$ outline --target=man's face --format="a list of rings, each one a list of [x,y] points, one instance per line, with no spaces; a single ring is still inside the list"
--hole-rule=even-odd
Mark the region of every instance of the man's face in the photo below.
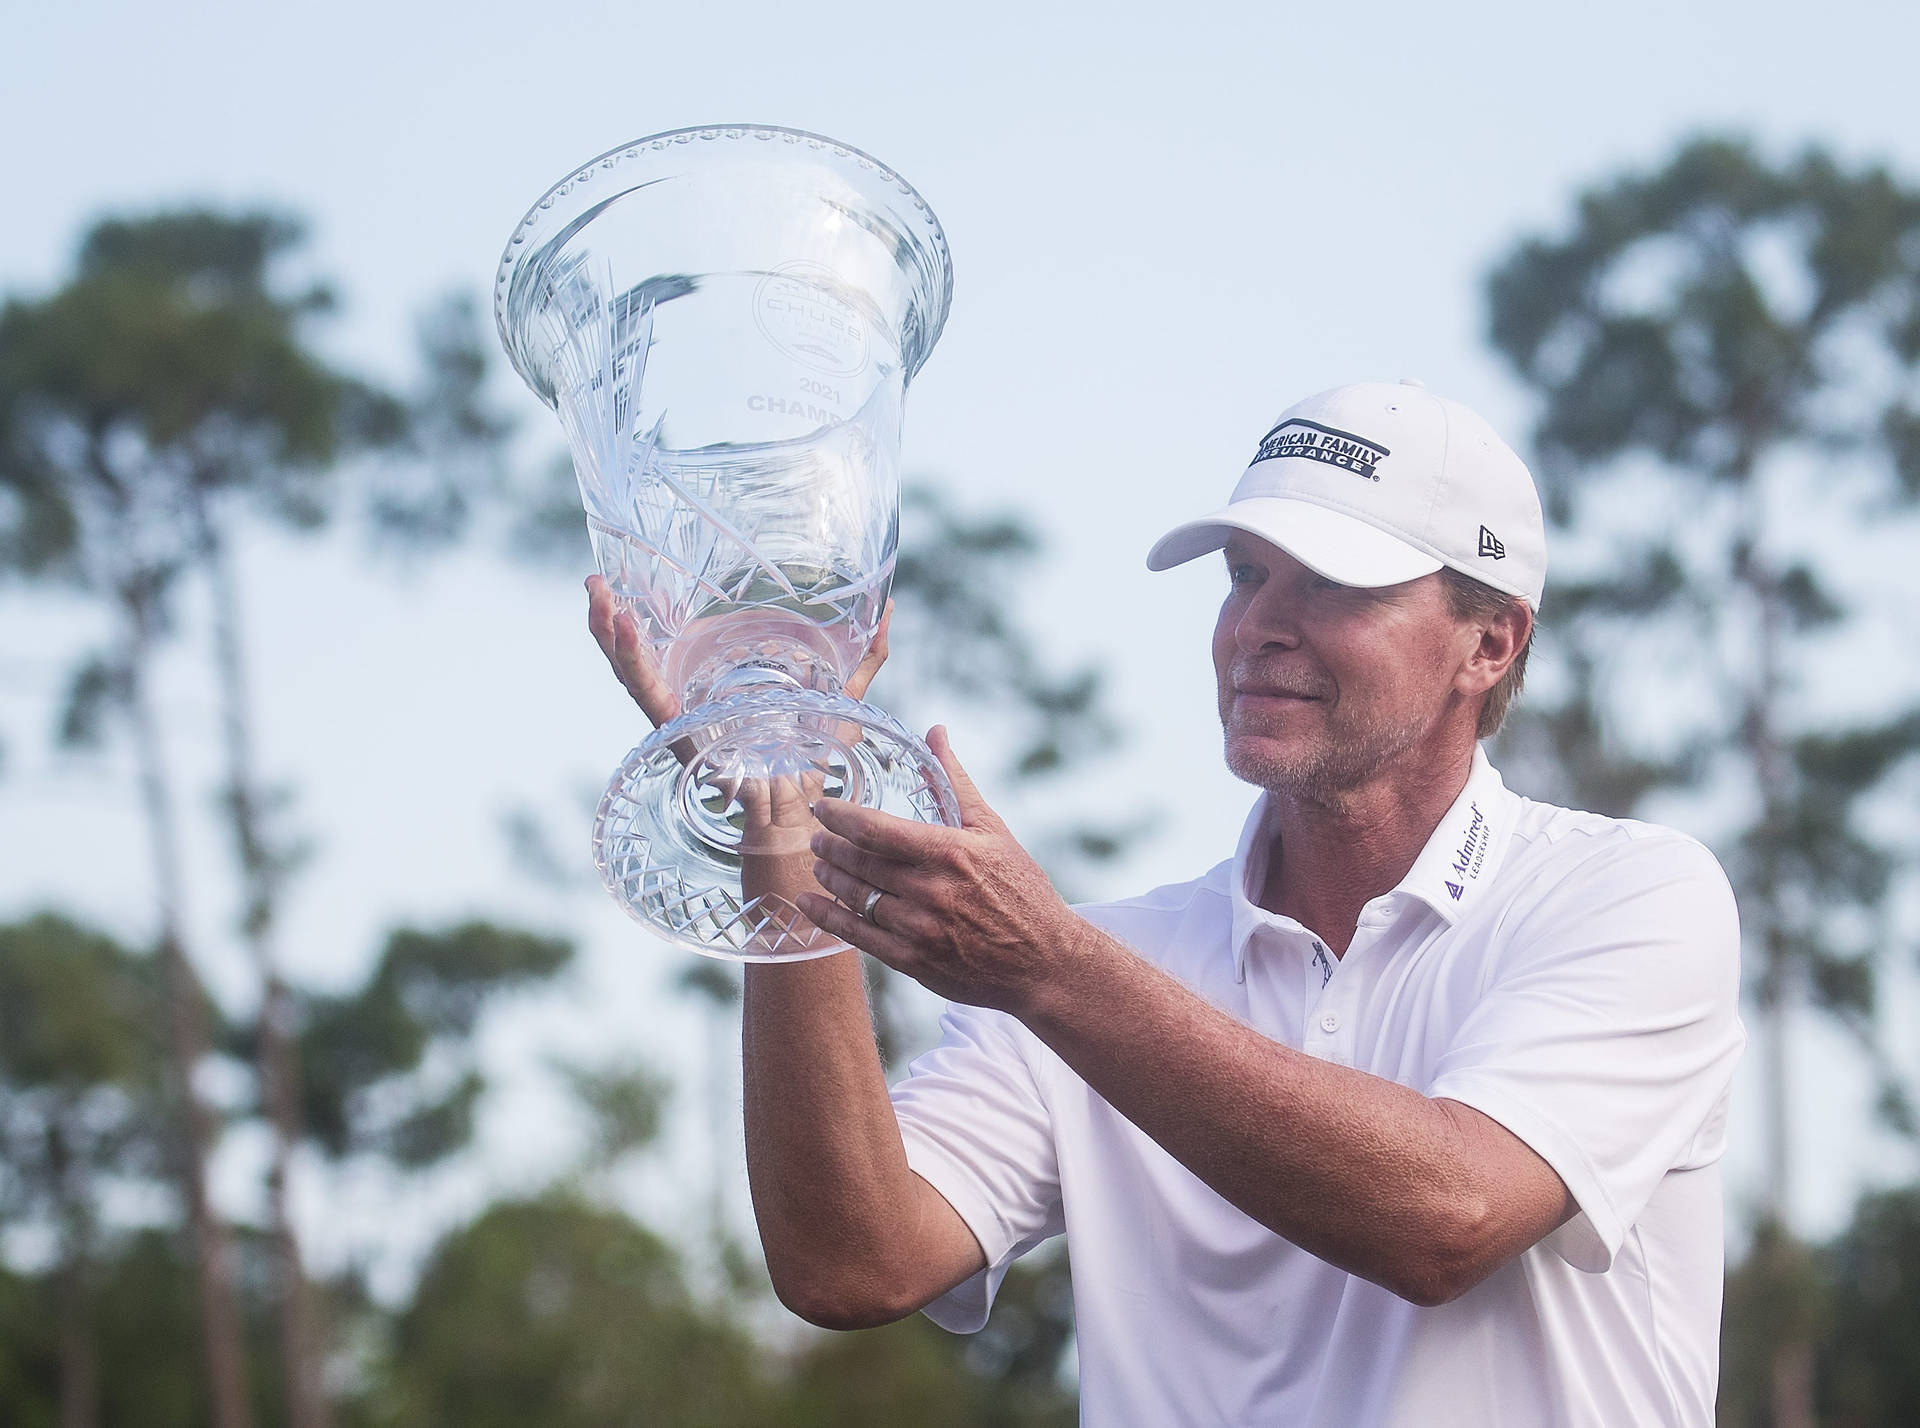
[[[1443,734],[1443,715],[1458,712],[1453,680],[1478,643],[1479,630],[1454,618],[1439,575],[1372,589],[1336,585],[1259,538],[1236,533],[1225,549],[1230,588],[1217,622],[1213,645],[1228,768],[1238,777],[1270,791],[1322,801],[1356,787]]]

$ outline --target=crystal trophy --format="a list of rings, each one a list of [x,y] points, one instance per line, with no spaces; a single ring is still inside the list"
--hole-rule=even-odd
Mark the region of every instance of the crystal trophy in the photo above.
[[[511,235],[495,283],[495,322],[515,371],[558,416],[569,443],[595,559],[621,609],[632,614],[685,712],[635,747],[611,779],[594,824],[595,862],[613,898],[667,941],[703,954],[748,962],[824,956],[847,946],[804,920],[793,897],[812,889],[809,802],[834,797],[928,822],[959,824],[952,788],[924,744],[888,714],[842,691],[876,634],[891,582],[898,536],[900,432],[905,391],[940,336],[952,294],[949,254],[939,221],[908,183],[867,155],[817,135],[764,126],[723,126],[666,132],[617,148],[572,172],[541,197]]]

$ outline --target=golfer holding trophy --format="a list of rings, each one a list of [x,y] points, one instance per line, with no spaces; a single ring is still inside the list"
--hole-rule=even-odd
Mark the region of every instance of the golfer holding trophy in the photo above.
[[[877,160],[824,138],[781,129],[723,125],[637,140],[573,172],[528,212],[503,258],[495,309],[512,363],[566,427],[600,574],[590,581],[589,626],[655,730],[615,773],[595,828],[596,857],[613,896],[668,942],[745,962],[744,1093],[749,1179],[769,1269],[782,1302],[818,1325],[857,1329],[921,1311],[958,1333],[980,1329],[1011,1261],[1063,1232],[1071,1253],[1083,1421],[1093,1425],[1709,1426],[1716,1391],[1726,1096],[1741,1046],[1736,909],[1713,856],[1679,832],[1541,804],[1509,791],[1481,749],[1518,691],[1546,581],[1545,532],[1531,474],[1484,420],[1416,383],[1349,384],[1296,402],[1263,434],[1224,506],[1146,472],[1128,499],[1161,501],[1180,521],[1148,555],[1155,569],[1224,551],[1225,595],[1211,638],[1227,766],[1261,793],[1213,870],[1124,901],[1069,908],[971,781],[940,728],[923,743],[860,697],[885,654],[904,395],[942,329],[952,288],[945,236],[920,195]],[[941,1042],[889,1089],[875,1047],[858,956],[860,948],[948,999]]]

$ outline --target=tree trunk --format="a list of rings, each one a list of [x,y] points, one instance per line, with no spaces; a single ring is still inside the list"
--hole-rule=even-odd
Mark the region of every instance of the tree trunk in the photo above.
[[[250,1421],[240,1320],[233,1285],[229,1232],[208,1199],[205,1168],[214,1136],[213,1121],[193,1082],[194,1072],[209,1051],[201,986],[184,952],[183,879],[170,785],[148,684],[154,633],[151,597],[137,584],[120,589],[126,624],[126,704],[133,737],[155,871],[159,920],[159,951],[166,979],[170,1055],[179,1140],[175,1153],[187,1205],[201,1309],[213,1428],[248,1428]]]
[[[708,1234],[715,1264],[724,1280],[729,1236],[726,1213],[726,1188],[732,1168],[732,1149],[734,1117],[731,1078],[733,1065],[731,1008],[716,1004],[708,1009],[706,1020],[708,1141],[711,1161],[709,1181]]]
[[[1762,800],[1756,884],[1762,895],[1744,909],[1757,923],[1763,958],[1758,997],[1765,1029],[1762,1037],[1764,1113],[1768,1139],[1762,1220],[1777,1231],[1776,1251],[1784,1259],[1793,1253],[1793,1231],[1789,1220],[1792,1168],[1788,1024],[1798,980],[1777,891],[1780,886],[1779,851],[1790,834],[1785,826],[1791,771],[1779,729],[1779,710],[1782,691],[1782,642],[1786,613],[1778,575],[1759,550],[1758,529],[1750,529],[1737,546],[1735,575],[1754,597],[1757,615],[1756,652],[1758,666],[1744,722],[1745,741]],[[1773,1428],[1814,1428],[1813,1349],[1807,1327],[1795,1319],[1773,1349],[1769,1390]]]
[[[60,1114],[49,1121],[46,1138],[50,1179],[61,1221],[60,1260],[55,1273],[59,1355],[59,1428],[98,1428],[98,1391],[97,1364],[89,1299],[88,1268],[91,1221],[89,1196],[73,1161]]]
[[[59,1428],[98,1428],[97,1358],[94,1345],[84,1263],[66,1257],[56,1272],[59,1328]]]
[[[213,640],[228,783],[226,803],[242,873],[245,905],[241,929],[262,988],[258,1022],[258,1069],[273,1136],[267,1186],[289,1428],[329,1428],[330,1418],[321,1369],[319,1319],[305,1274],[291,1207],[291,1166],[302,1135],[294,1006],[279,971],[272,938],[278,901],[280,863],[267,841],[253,757],[252,723],[241,632],[239,584],[203,488],[195,488],[194,503],[201,553],[211,592]]]

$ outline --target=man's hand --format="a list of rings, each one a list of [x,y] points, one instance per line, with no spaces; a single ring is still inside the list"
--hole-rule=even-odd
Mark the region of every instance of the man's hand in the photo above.
[[[801,911],[822,929],[849,942],[950,1000],[1024,1014],[1034,1009],[1063,958],[1071,957],[1090,927],[1073,914],[1043,873],[985,801],[960,764],[943,727],[934,727],[927,740],[954,786],[963,821],[960,829],[924,824],[832,801],[820,801],[813,810],[824,830],[813,835],[814,877],[833,897],[805,894],[798,900]],[[869,918],[857,914],[875,889],[882,893]]]

